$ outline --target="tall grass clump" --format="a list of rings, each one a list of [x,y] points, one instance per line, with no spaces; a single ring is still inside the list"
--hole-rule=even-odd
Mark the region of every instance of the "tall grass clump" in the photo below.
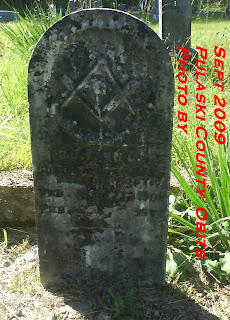
[[[31,166],[30,141],[27,94],[27,62],[19,56],[13,53],[8,52],[0,59],[0,67],[1,71],[0,76],[0,86],[1,90],[0,95],[1,106],[0,115],[0,170],[8,170],[16,168],[27,168]]]
[[[32,11],[27,10],[23,16],[18,13],[19,18],[19,22],[15,22],[4,24],[0,24],[0,71],[0,85],[1,89],[0,96],[1,107],[0,112],[0,170],[9,170],[21,168],[31,168],[30,136],[28,110],[27,89],[27,77],[28,63],[34,47],[41,36],[51,25],[57,21],[60,17],[50,13],[49,15],[37,4],[36,8]]]
[[[185,110],[188,114],[188,130],[187,134],[177,129],[178,120],[177,111],[182,109],[177,100],[179,92],[176,81],[173,145],[172,164],[172,171],[180,185],[180,191],[176,194],[171,195],[171,200],[169,226],[169,241],[167,271],[170,276],[175,276],[179,273],[183,274],[191,270],[190,260],[192,260],[213,276],[217,281],[225,281],[230,280],[230,145],[229,141],[230,109],[229,105],[230,97],[230,58],[227,51],[230,46],[230,24],[222,20],[216,20],[200,19],[192,23],[192,47],[196,50],[196,45],[208,49],[208,56],[205,66],[206,77],[200,80],[205,86],[206,106],[205,123],[201,123],[196,117],[196,72],[192,70],[187,72],[188,79],[187,83],[188,89],[188,104]],[[196,191],[198,186],[196,174],[196,128],[204,124],[208,134],[205,157],[206,161],[206,199],[199,197]],[[225,112],[227,117],[223,120],[226,126],[225,134],[228,138],[226,145],[219,145],[214,139],[214,123],[216,119],[214,112],[214,93],[226,100]],[[206,259],[197,259],[196,254],[196,240],[200,240],[196,235],[196,210],[199,207],[205,208],[208,214],[205,233],[206,241]],[[217,80],[217,75],[214,71],[215,46],[221,47],[226,50],[226,57],[224,63],[224,93],[220,91],[214,84]],[[175,62],[175,77],[178,72]]]
[[[0,24],[0,30],[3,31],[10,41],[11,45],[11,50],[17,54],[21,54],[23,58],[24,57],[28,59],[30,56],[32,51],[39,39],[47,29],[60,19],[62,13],[58,16],[51,10],[47,14],[43,9],[37,2],[35,9],[32,11],[26,10],[24,13],[24,17],[18,13],[19,18],[19,22],[12,23],[8,24]],[[0,44],[3,45],[3,43]]]
[[[192,35],[193,43],[208,50],[208,57],[206,61],[206,77],[201,80],[207,89],[203,93],[206,98],[205,124],[196,119],[196,72],[192,70],[187,73],[188,79],[188,104],[186,110],[188,114],[188,133],[180,132],[176,128],[178,123],[177,114],[177,110],[181,110],[181,106],[178,104],[177,97],[179,93],[176,89],[175,98],[175,108],[173,146],[173,156],[172,171],[180,185],[180,193],[174,195],[170,211],[169,243],[168,256],[168,274],[173,276],[180,272],[180,265],[183,266],[181,272],[184,273],[184,266],[188,264],[192,257],[196,263],[200,265],[216,279],[222,281],[230,280],[230,148],[229,137],[230,115],[229,100],[230,102],[230,58],[226,54],[225,65],[225,89],[223,93],[213,84],[217,82],[217,76],[214,70],[214,60],[215,56],[214,51],[215,46],[222,47],[226,50],[230,45],[230,38],[225,35],[230,31],[230,27],[224,21],[217,21],[213,24],[199,21],[193,24],[193,33]],[[196,162],[196,128],[201,125],[205,127],[208,133],[205,156],[206,174],[206,198],[199,197],[196,191],[198,187],[196,172],[197,171]],[[219,145],[214,139],[214,123],[216,119],[214,112],[215,108],[214,103],[214,95],[216,94],[227,101],[225,109],[226,118],[223,120],[226,126],[225,134],[228,140],[225,145]],[[206,255],[205,259],[198,259],[196,256],[196,240],[201,240],[196,237],[196,207],[204,208],[208,214],[205,233],[206,245]],[[179,72],[175,68],[175,75]]]
[[[172,164],[172,171],[179,182],[183,192],[176,196],[176,200],[170,208],[170,241],[176,248],[180,248],[184,254],[191,256],[205,268],[209,272],[221,281],[230,280],[230,144],[228,139],[226,145],[216,145],[218,159],[207,142],[206,145],[205,156],[206,174],[207,178],[206,183],[206,191],[205,189],[206,198],[201,197],[195,192],[199,184],[195,181],[201,177],[196,176],[196,160],[189,150],[190,147],[188,141],[177,140],[173,147],[182,164],[183,169],[187,172],[188,182],[182,175],[176,165]],[[197,259],[195,252],[196,244],[196,240],[201,240],[196,237],[196,208],[204,208],[207,213],[205,236],[206,244],[206,259]],[[188,159],[182,156],[183,152],[188,155]]]

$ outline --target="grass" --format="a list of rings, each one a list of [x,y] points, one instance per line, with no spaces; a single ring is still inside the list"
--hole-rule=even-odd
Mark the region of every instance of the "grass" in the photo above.
[[[230,22],[226,21],[210,21],[206,22],[206,20],[197,20],[192,23],[192,47],[196,50],[196,45],[208,49],[208,57],[206,63],[206,76],[204,81],[206,88],[205,92],[206,100],[206,119],[205,124],[208,131],[210,139],[209,142],[211,147],[216,149],[216,156],[217,154],[217,145],[214,141],[213,135],[214,133],[214,123],[215,119],[214,110],[214,94],[221,94],[214,85],[214,83],[217,78],[214,72],[214,46],[223,47],[227,51],[230,45]],[[199,125],[200,121],[197,121],[195,112],[196,108],[195,95],[196,97],[195,74],[191,72],[188,76],[188,104],[187,108],[188,116],[188,134],[185,139],[190,142],[190,149],[192,154],[195,156],[196,148],[194,141],[196,141],[195,129]],[[230,121],[230,108],[228,105],[228,101],[230,101],[230,77],[225,83],[225,92],[219,96],[224,97],[227,102],[227,107],[225,108],[226,116],[225,123],[227,128],[229,127]],[[174,130],[174,138],[184,138],[184,134],[179,133],[180,130],[176,129],[178,121],[177,116],[177,111],[182,109],[177,100],[178,93],[176,90],[175,97]],[[230,76],[230,59],[229,55],[226,55],[225,64],[225,80]],[[177,157],[174,151],[173,156],[174,163],[177,163]],[[176,86],[180,83],[176,82]]]
[[[22,168],[31,168],[31,158],[30,135],[28,110],[27,89],[27,75],[28,63],[33,49],[42,34],[54,23],[60,18],[58,17],[46,17],[44,11],[38,7],[36,19],[30,11],[25,12],[25,18],[20,15],[20,23],[0,24],[0,54],[1,58],[0,63],[0,85],[1,89],[0,98],[1,105],[0,118],[0,134],[1,138],[0,143],[0,171]]]
[[[169,260],[171,259],[169,274],[174,275],[179,270],[180,264],[176,262],[172,254],[185,257],[183,262],[188,263],[191,256],[196,263],[202,264],[205,270],[211,273],[222,282],[230,280],[230,220],[230,163],[229,144],[218,146],[218,163],[216,163],[211,149],[207,143],[206,148],[205,156],[207,180],[206,185],[206,200],[199,196],[195,191],[197,186],[196,181],[196,160],[191,154],[189,148],[189,144],[178,140],[174,148],[176,153],[183,163],[183,167],[192,179],[189,185],[179,172],[176,166],[172,163],[172,171],[180,183],[183,191],[177,199],[176,204],[181,206],[178,210],[172,205],[170,209],[170,226],[169,230],[170,238],[170,244],[182,250],[177,253],[172,253],[169,249]],[[195,238],[196,230],[196,208],[204,208],[207,213],[207,219],[205,223],[206,226],[204,232],[206,243],[206,260],[201,261],[197,259],[195,254],[196,250],[195,246],[197,238]],[[180,153],[184,153],[189,154],[189,161],[183,159]]]
[[[7,50],[6,52],[2,57],[0,61],[0,85],[1,89],[0,98],[1,103],[0,120],[0,133],[1,137],[0,142],[0,170],[10,170],[14,168],[27,168],[31,167],[30,136],[28,112],[27,89],[27,61],[21,57]]]
[[[206,116],[205,127],[208,133],[208,139],[206,158],[207,176],[206,199],[199,198],[196,192],[196,169],[195,155],[197,151],[196,146],[196,128],[200,125],[205,124],[196,120],[196,109],[195,96],[196,94],[195,73],[191,72],[188,76],[188,105],[186,109],[188,113],[188,135],[176,129],[178,121],[176,111],[183,109],[175,99],[174,129],[173,144],[173,157],[172,170],[180,183],[181,187],[181,192],[176,197],[176,203],[177,210],[174,211],[175,207],[171,210],[170,224],[172,222],[172,234],[168,235],[170,244],[177,248],[180,248],[182,253],[187,255],[187,261],[191,255],[197,263],[201,263],[195,256],[196,239],[195,238],[196,230],[195,226],[196,220],[195,209],[200,206],[207,209],[208,215],[206,234],[207,254],[206,261],[201,262],[206,271],[210,272],[221,281],[225,281],[230,279],[230,273],[229,266],[225,263],[230,251],[230,200],[229,196],[230,192],[230,177],[229,173],[230,163],[230,158],[229,153],[230,149],[229,140],[224,147],[217,144],[214,139],[214,124],[215,120],[214,109],[214,94],[217,94],[220,98],[224,97],[226,101],[226,105],[225,109],[226,115],[224,122],[226,126],[226,137],[229,133],[230,117],[230,110],[229,106],[230,96],[230,60],[227,53],[225,63],[225,92],[221,93],[219,89],[213,86],[217,79],[214,69],[214,60],[215,56],[214,51],[214,46],[223,47],[227,52],[230,45],[230,21],[211,21],[199,18],[192,23],[192,47],[196,49],[196,45],[208,49],[208,57],[206,63],[206,76],[202,83],[206,86],[205,94],[206,98]],[[182,168],[187,172],[191,179],[189,183],[181,176],[179,172]],[[176,263],[171,254],[172,266],[175,265],[175,271],[179,270],[176,265]],[[168,271],[172,273],[172,269]],[[178,94],[176,91],[176,98]]]

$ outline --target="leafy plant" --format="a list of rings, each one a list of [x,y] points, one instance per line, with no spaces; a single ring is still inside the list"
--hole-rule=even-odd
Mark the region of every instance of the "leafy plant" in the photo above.
[[[30,57],[32,51],[39,39],[48,28],[50,27],[61,18],[61,11],[59,15],[52,14],[52,8],[49,13],[46,13],[42,7],[37,2],[36,9],[32,11],[26,10],[24,13],[24,17],[18,12],[19,22],[12,23],[8,24],[0,24],[0,31],[3,31],[8,37],[10,41],[13,46],[11,50],[20,55],[27,58]],[[0,42],[1,47],[5,45],[4,43]]]
[[[188,273],[193,271],[193,268],[190,257],[182,252],[181,250],[174,248],[168,248],[167,251],[167,255],[166,272],[169,277],[173,277],[178,276],[178,278],[185,279]]]
[[[140,316],[143,315],[142,312],[135,309],[135,294],[134,290],[132,290],[125,295],[124,298],[118,297],[110,287],[108,290],[108,291],[115,303],[117,311],[114,313],[113,318],[117,318],[120,319],[120,317],[130,315],[136,316]]]
[[[206,194],[206,198],[200,197],[196,192],[197,185],[196,182],[196,172],[197,170],[195,157],[191,154],[188,141],[181,141],[177,139],[173,146],[174,150],[181,162],[183,167],[190,178],[189,182],[181,175],[177,166],[172,163],[172,171],[179,182],[184,193],[180,197],[179,201],[185,210],[177,210],[176,205],[171,205],[170,210],[170,224],[169,231],[172,235],[176,235],[175,246],[181,246],[184,253],[189,252],[195,254],[194,250],[196,229],[195,225],[196,217],[195,209],[199,207],[204,208],[207,213],[206,230],[205,232],[208,258],[212,258],[202,262],[203,267],[208,271],[212,271],[221,281],[225,278],[230,277],[230,268],[227,259],[230,255],[230,199],[229,195],[230,191],[230,148],[229,139],[226,145],[217,145],[218,158],[216,158],[208,143],[206,143],[205,160],[207,173]],[[181,155],[188,154],[188,159]]]

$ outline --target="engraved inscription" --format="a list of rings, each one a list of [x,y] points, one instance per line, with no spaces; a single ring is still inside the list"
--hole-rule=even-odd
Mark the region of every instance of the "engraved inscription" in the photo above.
[[[122,90],[115,80],[108,66],[106,59],[100,57],[98,61],[90,72],[86,76],[77,86],[72,92],[74,85],[73,81],[66,75],[63,76],[61,80],[65,86],[68,90],[72,91],[68,98],[64,102],[61,107],[61,109],[68,108],[69,104],[76,99],[80,100],[87,110],[100,122],[104,122],[112,113],[116,108],[121,107],[126,108],[133,116],[135,113],[129,101],[128,100],[128,96],[141,84],[136,80],[130,80]]]
[[[50,213],[57,214],[64,214],[65,212],[65,208],[62,206],[54,206],[44,205],[40,205],[40,209],[42,213],[47,213],[52,214]]]
[[[139,163],[143,162],[148,160],[146,154],[148,154],[148,147],[139,148],[140,152],[137,157],[137,154],[136,150],[126,149],[121,151],[119,150],[114,151],[112,150],[104,151],[103,154],[96,150],[90,150],[86,152],[81,152],[81,149],[74,149],[66,150],[64,149],[54,150],[52,154],[55,161],[58,163],[69,160],[73,161],[76,160],[81,166],[83,161],[85,168],[87,164],[92,163],[96,165],[95,159],[100,159],[99,166],[101,166],[101,161],[105,161],[109,164],[115,164],[126,163],[139,165]]]
[[[88,205],[95,206],[98,202],[98,200],[102,194],[98,194],[98,186],[92,187],[92,185],[87,183],[80,185],[74,185],[64,182],[66,183],[57,183],[55,190],[48,190],[41,185],[39,189],[40,199],[40,207],[42,212],[55,214],[68,213],[74,214],[74,212],[80,212],[85,213]],[[134,184],[125,182],[124,185],[122,182],[118,183],[110,183],[110,191],[107,196],[107,207],[112,207],[115,200],[119,198],[122,204],[122,201],[129,202],[129,206],[138,216],[142,215],[146,215],[151,212],[153,213],[156,205],[160,208],[164,208],[164,204],[161,200],[167,195],[167,190],[156,184],[145,180],[140,183]],[[60,193],[65,200],[65,207],[63,207],[63,203],[60,198]],[[85,201],[85,194],[88,194],[88,202]],[[106,187],[103,183],[101,190],[102,190]],[[120,208],[125,205],[120,204]],[[74,201],[77,197],[78,201]],[[46,198],[48,194],[49,198]]]

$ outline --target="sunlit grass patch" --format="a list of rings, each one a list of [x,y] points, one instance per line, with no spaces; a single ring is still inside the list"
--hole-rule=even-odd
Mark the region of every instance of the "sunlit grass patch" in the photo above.
[[[0,114],[0,166],[1,170],[10,170],[16,168],[29,168],[31,165],[30,138],[28,112],[27,87],[27,61],[20,57],[7,51],[0,61],[0,89],[1,87],[0,98],[1,105]]]

